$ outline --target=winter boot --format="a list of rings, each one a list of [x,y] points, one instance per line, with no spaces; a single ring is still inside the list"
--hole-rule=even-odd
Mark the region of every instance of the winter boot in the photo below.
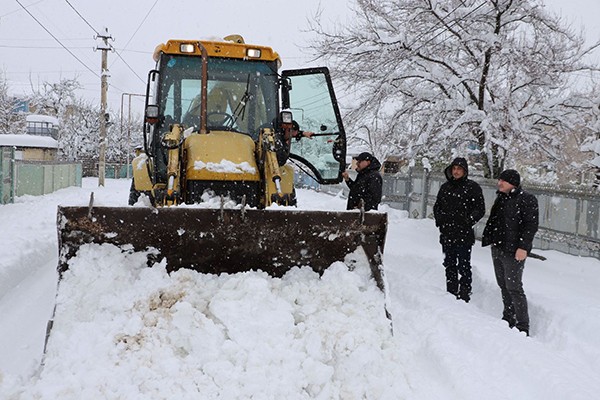
[[[446,267],[445,271],[446,281],[446,287],[447,291],[455,296],[458,296],[459,284],[458,274],[456,268],[457,267]]]
[[[458,292],[457,298],[466,302],[467,304],[470,300],[471,292],[471,283],[469,282],[465,279],[461,278],[460,283],[459,294]]]
[[[455,281],[447,281],[446,284],[447,292],[452,294],[453,295],[458,297],[458,283],[455,279]]]
[[[457,294],[457,299],[465,301],[467,303],[469,303],[470,299],[470,293],[462,290],[460,290],[458,296]]]
[[[506,321],[511,329],[516,326],[516,320],[514,316],[510,316],[504,315],[502,318],[502,320]]]

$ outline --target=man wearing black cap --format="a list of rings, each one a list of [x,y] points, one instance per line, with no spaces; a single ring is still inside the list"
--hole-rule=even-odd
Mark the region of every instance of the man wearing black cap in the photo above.
[[[469,302],[472,288],[471,255],[472,247],[475,242],[474,226],[485,214],[485,204],[482,190],[478,183],[468,178],[468,166],[466,158],[458,157],[444,170],[447,181],[440,188],[433,209],[435,222],[440,232],[440,241],[444,255],[443,263],[445,270],[447,291],[465,302]]]
[[[482,238],[482,246],[491,245],[492,258],[497,282],[501,290],[504,307],[503,318],[509,325],[529,335],[529,320],[527,300],[523,289],[522,278],[526,258],[532,247],[533,240],[538,228],[539,213],[538,204],[536,197],[524,191],[520,186],[520,175],[516,170],[508,169],[499,174],[497,197],[492,207]]]
[[[365,211],[373,210],[377,210],[379,204],[382,196],[382,178],[379,172],[381,164],[371,153],[363,152],[354,158],[356,161],[356,170],[358,174],[355,182],[350,178],[348,172],[344,171],[342,175],[350,190],[347,205],[347,210],[356,209],[360,209],[362,204]]]

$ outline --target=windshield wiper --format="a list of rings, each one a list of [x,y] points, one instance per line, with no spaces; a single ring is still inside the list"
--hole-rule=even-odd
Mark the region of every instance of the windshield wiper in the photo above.
[[[246,106],[248,101],[251,100],[251,96],[249,92],[250,78],[250,74],[248,74],[247,79],[247,83],[245,92],[236,107],[234,111],[234,115],[236,122],[238,119],[242,120],[244,119],[245,111]]]

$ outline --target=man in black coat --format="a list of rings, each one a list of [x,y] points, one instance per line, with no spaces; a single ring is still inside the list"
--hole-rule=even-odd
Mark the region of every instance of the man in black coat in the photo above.
[[[365,211],[377,210],[382,197],[382,177],[379,172],[381,165],[379,161],[372,154],[367,152],[363,152],[356,157],[356,170],[358,173],[355,181],[350,178],[348,172],[344,171],[342,175],[350,190],[347,205],[348,210],[361,208],[362,201]]]
[[[479,184],[468,178],[468,165],[465,158],[457,157],[444,171],[447,181],[440,187],[433,210],[436,225],[440,231],[440,241],[444,255],[444,263],[446,278],[446,289],[459,299],[469,302],[472,288],[471,255],[472,247],[475,243],[474,226],[485,214],[485,204],[482,190]]]
[[[515,327],[529,336],[529,320],[527,300],[523,289],[522,278],[526,258],[531,250],[533,240],[538,228],[539,214],[538,203],[536,197],[524,191],[520,186],[520,175],[516,170],[508,169],[499,175],[497,197],[492,207],[482,238],[482,246],[491,245],[492,258],[497,282],[501,290],[504,307],[502,319],[508,322],[510,328]]]

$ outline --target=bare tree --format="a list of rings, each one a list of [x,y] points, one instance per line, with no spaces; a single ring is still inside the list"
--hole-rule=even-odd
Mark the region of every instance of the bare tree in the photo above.
[[[514,149],[556,160],[561,158],[561,138],[587,118],[591,118],[592,97],[573,89],[576,74],[598,70],[597,66],[586,62],[586,58],[600,43],[585,47],[583,35],[572,30],[558,17],[546,12],[540,0],[357,0],[354,10],[355,23],[326,30],[317,17],[309,28],[318,34],[309,47],[315,56],[329,61],[334,77],[342,80],[358,100],[347,115],[348,124],[358,133],[361,126],[377,127],[379,147],[387,147],[388,151],[412,159],[419,156],[446,160],[454,152],[471,148],[480,155],[485,177],[496,177],[506,164],[514,161]]]

